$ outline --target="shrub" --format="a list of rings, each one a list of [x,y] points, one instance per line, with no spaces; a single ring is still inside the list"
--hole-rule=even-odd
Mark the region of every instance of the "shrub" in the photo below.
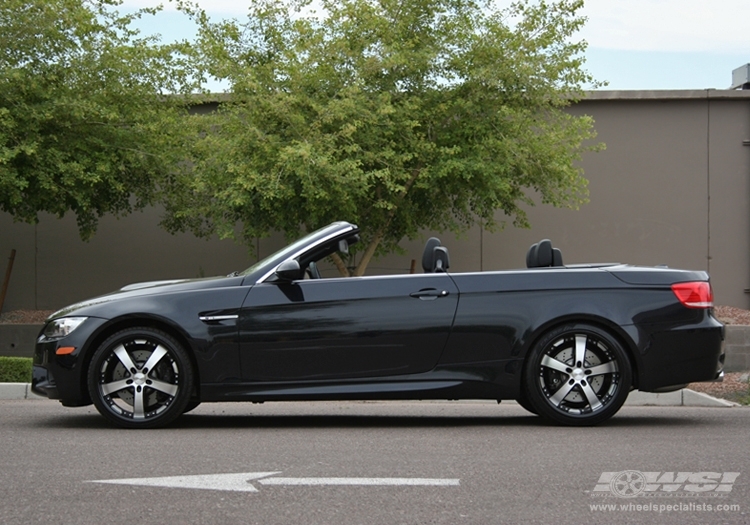
[[[32,372],[32,358],[8,357],[0,357],[0,382],[18,382],[27,383],[31,382]]]

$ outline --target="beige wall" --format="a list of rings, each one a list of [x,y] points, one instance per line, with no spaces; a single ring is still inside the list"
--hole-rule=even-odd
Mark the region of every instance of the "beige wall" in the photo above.
[[[667,264],[671,267],[710,270],[718,304],[750,308],[750,297],[743,291],[750,286],[750,148],[742,143],[750,138],[750,91],[709,91],[663,92],[596,92],[570,109],[573,114],[588,114],[594,117],[599,140],[607,144],[606,151],[586,154],[582,162],[590,188],[590,203],[575,211],[538,206],[528,210],[532,228],[524,231],[510,227],[494,234],[475,228],[455,240],[452,234],[439,235],[450,250],[453,271],[473,271],[524,267],[527,246],[545,237],[562,250],[565,263],[615,261],[646,265]],[[44,215],[37,226],[15,224],[8,215],[0,214],[0,269],[3,275],[11,247],[18,251],[4,311],[20,308],[52,309],[138,281],[223,274],[246,267],[255,260],[245,248],[230,241],[203,241],[188,235],[173,236],[158,229],[159,211],[150,210],[119,220],[105,218],[91,243],[80,242],[72,217],[61,220]],[[427,231],[421,240],[402,242],[407,254],[373,261],[370,273],[407,272],[412,258],[419,263],[423,241],[431,234]],[[278,237],[260,242],[261,256],[277,248],[284,242]]]
[[[599,140],[607,145],[604,151],[586,154],[581,162],[589,182],[590,202],[576,211],[539,205],[528,210],[531,228],[527,230],[510,227],[496,233],[481,232],[476,227],[459,242],[443,234],[443,243],[449,246],[454,270],[485,270],[524,267],[526,247],[543,238],[549,238],[562,250],[565,263],[601,262],[606,261],[645,265],[665,264],[671,267],[710,271],[717,304],[750,308],[750,295],[744,292],[750,285],[750,148],[742,142],[750,139],[750,91],[709,91],[667,92],[598,92],[571,108],[571,113],[593,115]],[[411,243],[409,253],[418,253],[418,243]]]
[[[709,269],[717,296],[717,300],[724,304],[750,308],[750,295],[743,291],[750,288],[750,143],[743,145],[743,141],[750,141],[750,97],[741,103],[732,103],[728,101],[711,101],[710,143],[709,168],[711,173],[710,186],[710,264]]]
[[[187,234],[171,235],[158,228],[159,213],[152,209],[142,213],[137,213],[120,220],[106,216],[101,222],[97,233],[90,242],[82,242],[78,236],[73,216],[59,220],[52,216],[42,216],[38,226],[14,223],[7,214],[0,215],[0,252],[3,275],[10,250],[14,247],[17,252],[4,311],[21,308],[55,309],[85,298],[109,292],[129,283],[152,280],[218,275],[245,268],[252,261],[245,248],[230,241],[204,241]]]

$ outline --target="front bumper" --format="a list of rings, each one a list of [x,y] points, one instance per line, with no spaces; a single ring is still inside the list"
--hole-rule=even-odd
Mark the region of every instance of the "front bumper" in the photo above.
[[[31,389],[35,394],[53,399],[57,399],[67,406],[83,406],[91,403],[86,384],[86,370],[91,351],[90,345],[96,340],[96,335],[108,320],[93,317],[89,317],[79,327],[64,338],[53,340],[46,339],[43,334],[43,328],[38,337],[33,360]],[[65,355],[58,355],[57,350],[62,347],[74,347],[75,351]]]
[[[50,399],[59,399],[59,394],[55,380],[51,372],[46,368],[40,365],[34,364],[32,368],[32,377],[31,388],[32,392],[38,395],[46,397]]]

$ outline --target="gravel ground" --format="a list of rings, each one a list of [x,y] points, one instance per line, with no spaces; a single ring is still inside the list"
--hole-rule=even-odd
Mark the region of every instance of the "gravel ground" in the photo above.
[[[732,373],[726,373],[723,382],[699,383],[693,383],[687,386],[692,390],[745,405],[750,404],[750,387],[749,378],[750,374],[747,372],[734,372]]]
[[[48,316],[55,312],[53,310],[15,310],[0,314],[0,324],[42,324]]]
[[[688,386],[693,390],[717,397],[744,404],[750,404],[750,391],[749,374],[746,372],[726,373],[723,383],[693,383]],[[55,312],[52,310],[16,310],[0,314],[0,324],[41,324],[50,315]],[[716,317],[725,324],[732,325],[750,325],[750,311],[733,307],[718,306],[714,308]]]
[[[748,310],[727,306],[716,306],[714,309],[715,315],[717,319],[726,325],[750,325],[750,310]]]

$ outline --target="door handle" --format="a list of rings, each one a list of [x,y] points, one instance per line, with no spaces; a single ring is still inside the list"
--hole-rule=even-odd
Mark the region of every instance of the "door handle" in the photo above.
[[[445,297],[449,295],[449,292],[445,290],[429,289],[424,289],[419,291],[411,293],[409,297],[418,298],[424,300],[434,300],[440,297]]]

